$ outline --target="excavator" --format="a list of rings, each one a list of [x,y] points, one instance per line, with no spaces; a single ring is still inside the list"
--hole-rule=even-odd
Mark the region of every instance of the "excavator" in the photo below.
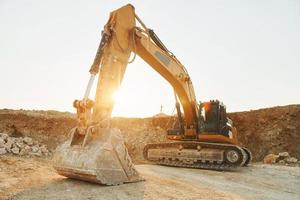
[[[171,141],[164,143],[147,144],[144,148],[143,155],[146,160],[155,164],[173,166],[219,170],[232,170],[249,164],[251,160],[251,154],[249,150],[238,145],[237,136],[237,131],[232,122],[227,116],[225,104],[217,100],[205,102],[197,102],[192,82],[187,70],[175,56],[162,42],[152,29],[148,28],[136,14],[133,6],[128,4],[110,13],[110,17],[102,32],[102,37],[93,63],[89,71],[90,77],[83,99],[74,101],[73,105],[77,112],[78,123],[69,133],[68,139],[62,144],[57,147],[53,157],[53,165],[58,174],[68,177],[108,185],[115,185],[143,180],[136,169],[130,157],[120,130],[110,126],[111,116],[114,104],[113,96],[120,86],[128,64],[132,62],[137,55],[141,58],[170,83],[174,90],[177,114],[177,126],[167,132],[167,137]],[[99,75],[94,102],[89,97],[94,80]]]

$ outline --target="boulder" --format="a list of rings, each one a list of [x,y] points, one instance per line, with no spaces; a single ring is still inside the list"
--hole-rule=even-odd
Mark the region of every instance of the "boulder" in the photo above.
[[[298,162],[298,159],[294,157],[289,157],[285,159],[285,162],[289,164],[294,164]]]
[[[36,145],[32,147],[32,153],[37,153],[39,151],[39,147]]]
[[[281,152],[277,155],[279,156],[279,160],[282,160],[291,156],[289,154],[288,152]]]
[[[268,154],[264,159],[263,162],[266,164],[272,164],[276,163],[279,157],[279,155],[272,154]]]
[[[8,136],[9,138],[8,134],[4,133],[0,133],[0,138],[5,139],[3,140],[7,140]]]
[[[11,152],[14,154],[18,155],[20,151],[21,150],[17,147],[15,147],[11,149]]]
[[[14,142],[13,139],[9,138],[8,137],[7,141],[4,146],[8,152],[10,152],[10,148],[11,149]]]
[[[29,146],[33,145],[33,139],[29,137],[24,137],[23,140],[24,143],[29,145]]]
[[[40,150],[36,151],[38,152],[30,152],[29,154],[34,156],[38,156],[38,157],[42,156],[42,154]]]
[[[24,148],[25,150],[30,151],[31,151],[31,147],[29,145],[25,145]]]
[[[24,145],[24,148],[21,149],[20,154],[21,155],[28,155],[31,151],[31,147],[27,145]]]
[[[23,143],[23,138],[21,137],[13,137],[15,143]]]
[[[15,144],[15,146],[19,148],[20,149],[22,149],[24,147],[24,143],[19,141],[18,140]]]

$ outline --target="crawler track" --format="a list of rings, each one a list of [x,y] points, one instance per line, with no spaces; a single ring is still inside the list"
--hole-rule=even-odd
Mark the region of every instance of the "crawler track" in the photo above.
[[[160,143],[156,144],[149,144],[145,146],[143,153],[145,159],[152,162],[162,165],[181,167],[196,168],[231,171],[236,169],[242,166],[246,166],[250,163],[251,159],[251,154],[249,150],[240,147],[235,145],[227,144],[206,143],[202,142],[185,141],[185,142]],[[227,159],[232,157],[232,153],[233,155],[233,159]]]

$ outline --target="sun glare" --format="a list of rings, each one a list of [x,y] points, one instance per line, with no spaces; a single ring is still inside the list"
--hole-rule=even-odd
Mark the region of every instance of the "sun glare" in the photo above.
[[[121,94],[120,90],[116,90],[113,95],[113,100],[115,104],[118,104],[119,103],[121,98]]]
[[[126,88],[121,87],[123,88],[121,88],[114,92],[113,97],[114,102],[114,106],[112,115],[115,116],[130,116],[130,114],[134,108],[134,106],[133,106],[135,94],[132,92],[134,91],[126,90]]]

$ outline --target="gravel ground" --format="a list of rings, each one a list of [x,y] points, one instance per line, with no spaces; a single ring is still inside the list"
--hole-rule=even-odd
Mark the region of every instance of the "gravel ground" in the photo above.
[[[52,168],[49,160],[38,158],[26,158],[14,156],[2,156],[0,164],[0,199],[28,200],[35,199],[75,199],[113,199],[128,200],[135,199],[139,200],[143,199],[147,200],[156,199],[219,199],[226,199],[238,200],[242,199],[269,200],[280,200],[284,199],[288,200],[299,199],[300,195],[300,168],[283,166],[256,164],[240,170],[236,172],[223,172],[195,169],[180,168],[151,165],[136,165],[137,169],[146,180],[141,182],[121,185],[119,186],[103,186],[75,180],[67,179],[56,174]]]

